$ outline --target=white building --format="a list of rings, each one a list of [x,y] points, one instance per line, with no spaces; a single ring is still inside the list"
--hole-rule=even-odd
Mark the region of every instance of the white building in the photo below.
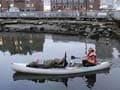
[[[103,9],[114,9],[115,0],[101,0],[101,4],[100,8]]]
[[[101,7],[100,5],[101,9],[115,9],[120,10],[120,0],[101,0]]]
[[[118,10],[120,10],[120,0],[113,0],[115,1],[114,4],[114,8]]]
[[[50,0],[44,0],[44,11],[50,11],[51,9],[50,4]]]

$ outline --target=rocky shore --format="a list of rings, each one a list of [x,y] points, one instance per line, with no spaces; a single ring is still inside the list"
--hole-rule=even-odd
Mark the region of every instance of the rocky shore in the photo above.
[[[114,31],[118,28],[116,27],[114,22],[106,22],[90,21],[80,21],[64,20],[31,20],[15,19],[1,19],[0,22],[0,27],[1,25],[0,30],[2,32],[18,32],[35,33],[52,33],[59,34],[76,35],[81,35],[88,36],[94,39],[94,38],[105,37],[113,37],[111,36],[116,35]],[[119,34],[118,37],[120,36]]]

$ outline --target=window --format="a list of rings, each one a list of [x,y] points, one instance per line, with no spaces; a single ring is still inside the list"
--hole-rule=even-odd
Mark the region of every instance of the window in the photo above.
[[[78,3],[78,0],[72,0],[75,2],[73,3]]]
[[[51,0],[51,2],[55,2],[55,0]]]
[[[53,6],[54,10],[56,7],[57,6]]]
[[[68,5],[66,4],[64,4],[64,8],[68,8]]]
[[[94,3],[94,0],[89,0],[90,3]]]
[[[79,3],[84,3],[84,0],[79,0]]]
[[[63,0],[63,3],[67,3],[69,1],[67,0]]]
[[[26,0],[24,1],[30,2],[32,0]]]
[[[68,0],[70,3],[74,1],[72,0]]]
[[[62,3],[62,0],[56,0],[57,3]]]
[[[13,0],[5,0],[8,1],[15,1]]]
[[[30,7],[30,4],[26,4],[26,7]]]
[[[89,6],[92,10],[93,6],[93,5],[89,5]]]

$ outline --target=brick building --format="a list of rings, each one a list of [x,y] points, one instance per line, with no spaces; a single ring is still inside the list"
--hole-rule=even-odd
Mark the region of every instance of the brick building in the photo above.
[[[0,8],[2,11],[9,10],[9,8],[13,7],[17,7],[20,11],[32,11],[30,10],[35,11],[43,11],[43,0],[1,0],[0,3]]]
[[[51,0],[51,11],[56,11],[63,10],[61,11],[75,10],[83,11],[90,10],[99,10],[100,6],[100,0]]]

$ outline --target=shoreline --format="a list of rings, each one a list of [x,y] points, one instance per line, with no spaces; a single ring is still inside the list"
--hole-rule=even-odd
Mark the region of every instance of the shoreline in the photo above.
[[[103,21],[105,22],[91,21],[79,21],[73,20],[75,21],[71,20],[30,20],[14,19],[10,19],[4,20],[6,19],[1,19],[0,22],[0,32],[17,32],[34,33],[48,33],[69,35],[81,35],[85,36],[88,35],[93,37],[94,36],[99,36],[97,35],[101,36],[110,37],[109,33],[110,34],[112,34],[116,36],[117,34],[117,37],[120,37],[120,33],[118,36],[117,31],[118,27],[116,26],[115,22],[113,22],[109,21],[111,22],[106,21],[108,22]]]

